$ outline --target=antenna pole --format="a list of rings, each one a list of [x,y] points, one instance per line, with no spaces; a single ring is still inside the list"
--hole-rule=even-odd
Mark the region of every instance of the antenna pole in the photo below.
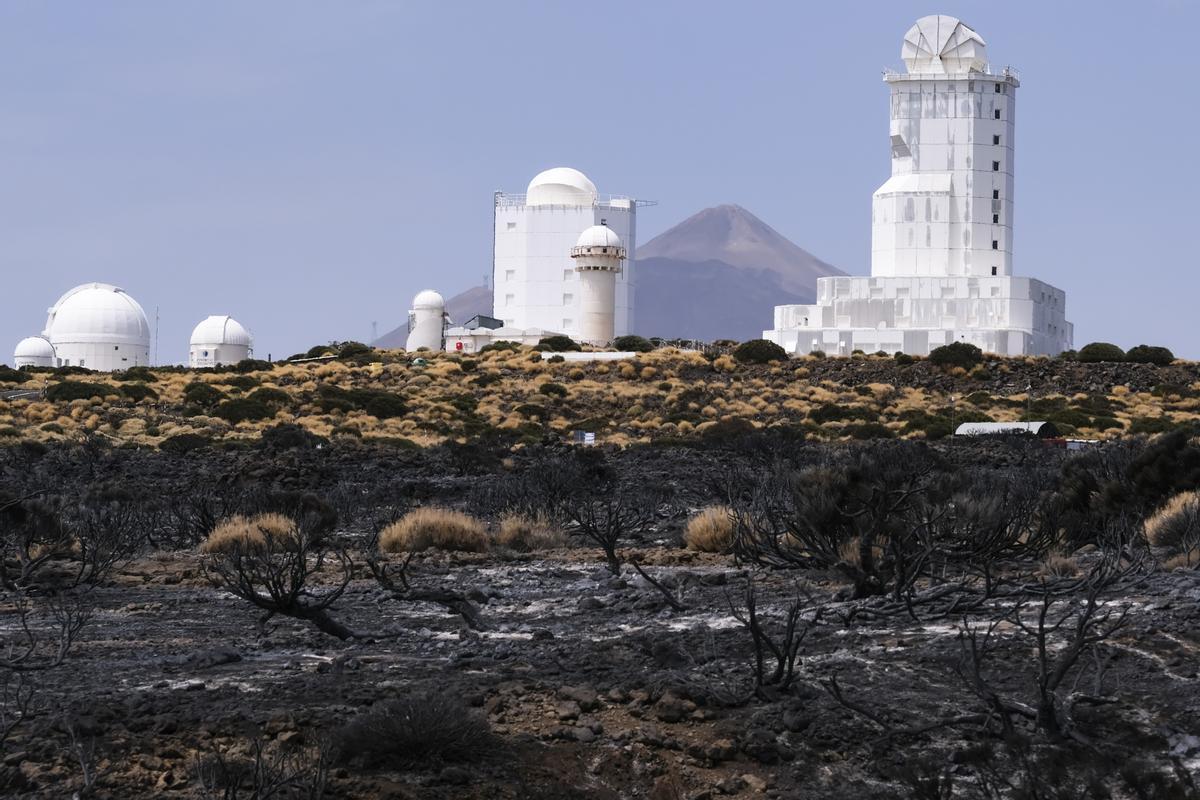
[[[155,336],[154,353],[151,362],[151,366],[157,365],[159,353],[159,308],[156,304],[155,311]]]

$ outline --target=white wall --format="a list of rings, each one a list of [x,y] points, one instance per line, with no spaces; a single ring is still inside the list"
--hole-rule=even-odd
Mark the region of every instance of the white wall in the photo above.
[[[89,369],[106,372],[128,369],[133,366],[148,366],[150,362],[149,346],[123,343],[119,344],[100,342],[75,342],[53,341],[59,366],[83,366]]]
[[[235,364],[250,357],[251,350],[250,346],[224,343],[192,343],[189,348],[189,368],[201,368]]]

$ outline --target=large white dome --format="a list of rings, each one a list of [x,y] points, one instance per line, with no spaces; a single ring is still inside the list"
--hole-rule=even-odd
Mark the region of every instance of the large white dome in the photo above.
[[[576,247],[615,247],[619,248],[623,246],[620,236],[606,225],[594,225],[584,230],[577,240]]]
[[[412,302],[413,309],[433,309],[440,310],[444,308],[445,304],[443,297],[437,292],[433,290],[425,290],[418,293],[414,298]]]
[[[103,283],[89,283],[74,288],[66,293],[49,309],[45,335],[56,348],[61,343],[106,343],[135,345],[149,347],[150,327],[144,309],[121,288]]]
[[[228,315],[212,315],[199,323],[193,330],[190,340],[190,345],[218,345],[225,344],[249,347],[253,344],[251,335],[241,324]]]
[[[542,172],[535,176],[528,186],[526,196],[526,204],[532,206],[548,205],[591,206],[598,200],[598,191],[593,182],[584,174],[576,169],[565,167],[557,167]]]

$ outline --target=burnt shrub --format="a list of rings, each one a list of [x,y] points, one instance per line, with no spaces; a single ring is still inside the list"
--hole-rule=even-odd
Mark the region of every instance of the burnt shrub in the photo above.
[[[884,425],[877,422],[867,422],[848,425],[843,428],[842,433],[858,440],[881,439],[890,439],[895,437],[895,433]]]
[[[48,387],[45,392],[46,399],[55,402],[66,402],[80,399],[101,398],[106,396],[118,394],[118,390],[111,386],[101,383],[65,380]]]
[[[273,449],[312,449],[326,444],[327,440],[309,431],[297,424],[285,423],[264,430],[261,435],[261,446]]]
[[[648,340],[643,337],[635,335],[626,335],[616,337],[611,344],[616,350],[624,352],[649,352],[654,349],[654,345]]]
[[[159,394],[152,388],[143,383],[131,383],[120,386],[120,391],[123,396],[136,402],[146,399],[158,400]]]
[[[235,398],[221,402],[212,412],[218,417],[234,424],[247,421],[257,421],[274,417],[276,412],[274,409],[259,400],[248,398]]]
[[[566,397],[568,393],[567,388],[561,384],[549,382],[541,385],[538,389],[539,393],[549,396],[560,397]]]
[[[392,418],[402,416],[407,412],[407,406],[403,399],[398,395],[386,392],[377,392],[363,405],[363,409],[372,416],[381,419]]]
[[[961,367],[968,370],[983,361],[983,352],[976,346],[966,342],[954,342],[950,344],[935,348],[930,352],[928,359],[931,363],[941,366]]]
[[[466,707],[460,699],[449,692],[429,694],[417,694],[376,704],[367,711],[360,713],[334,735],[333,742],[338,762],[361,764],[366,767],[427,767],[432,763],[477,763],[497,755],[500,747],[484,718]]]
[[[835,421],[851,421],[874,422],[878,421],[878,414],[870,409],[863,407],[842,405],[835,403],[827,403],[809,410],[809,418],[819,424]]]
[[[744,341],[736,347],[732,354],[734,359],[741,363],[764,364],[774,361],[787,361],[788,353],[778,344],[762,339]]]
[[[184,401],[205,408],[212,407],[226,398],[226,394],[210,384],[200,381],[193,381],[185,386],[183,392]]]
[[[1170,349],[1160,346],[1151,346],[1142,344],[1131,348],[1126,354],[1126,360],[1135,363],[1148,363],[1162,366],[1171,364],[1175,359],[1174,355]]]
[[[1126,354],[1122,349],[1114,344],[1103,342],[1093,342],[1080,349],[1075,360],[1085,363],[1114,362],[1121,362],[1126,360]]]
[[[158,446],[161,451],[173,454],[184,454],[208,447],[211,443],[210,439],[204,435],[193,433],[182,433],[164,439]]]
[[[581,345],[565,335],[553,335],[539,340],[537,347],[540,350],[550,352],[561,352],[582,351]]]

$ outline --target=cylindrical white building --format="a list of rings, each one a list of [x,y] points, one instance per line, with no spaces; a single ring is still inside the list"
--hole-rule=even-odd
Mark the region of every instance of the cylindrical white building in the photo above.
[[[615,334],[616,284],[627,252],[619,236],[605,225],[595,225],[583,231],[570,253],[579,279],[580,293],[580,316],[577,335],[584,342],[601,345],[611,342]]]
[[[410,352],[425,349],[431,351],[439,351],[443,349],[443,343],[445,324],[445,305],[443,297],[437,292],[432,290],[424,290],[414,297],[412,308],[409,312],[409,333],[405,349]]]
[[[98,371],[112,371],[150,364],[150,326],[143,308],[121,288],[103,283],[88,283],[66,292],[49,311],[44,335],[54,348],[56,366],[79,366]]]
[[[577,169],[559,167],[540,172],[529,184],[525,195],[497,192],[495,196],[493,292],[493,315],[507,327],[561,332],[576,338],[580,336],[581,286],[568,254],[581,233],[591,226],[604,224],[617,233],[628,249],[629,259],[615,281],[615,334],[629,333],[633,321],[635,269],[632,258],[636,245],[636,210],[644,202],[625,197],[603,197],[589,178]]]
[[[14,364],[16,368],[27,367],[52,367],[56,365],[54,348],[46,338],[39,336],[25,338],[17,344],[14,354]]]
[[[252,337],[245,327],[228,315],[212,315],[199,323],[191,334],[189,348],[189,367],[200,368],[235,364],[250,357],[252,353]]]

